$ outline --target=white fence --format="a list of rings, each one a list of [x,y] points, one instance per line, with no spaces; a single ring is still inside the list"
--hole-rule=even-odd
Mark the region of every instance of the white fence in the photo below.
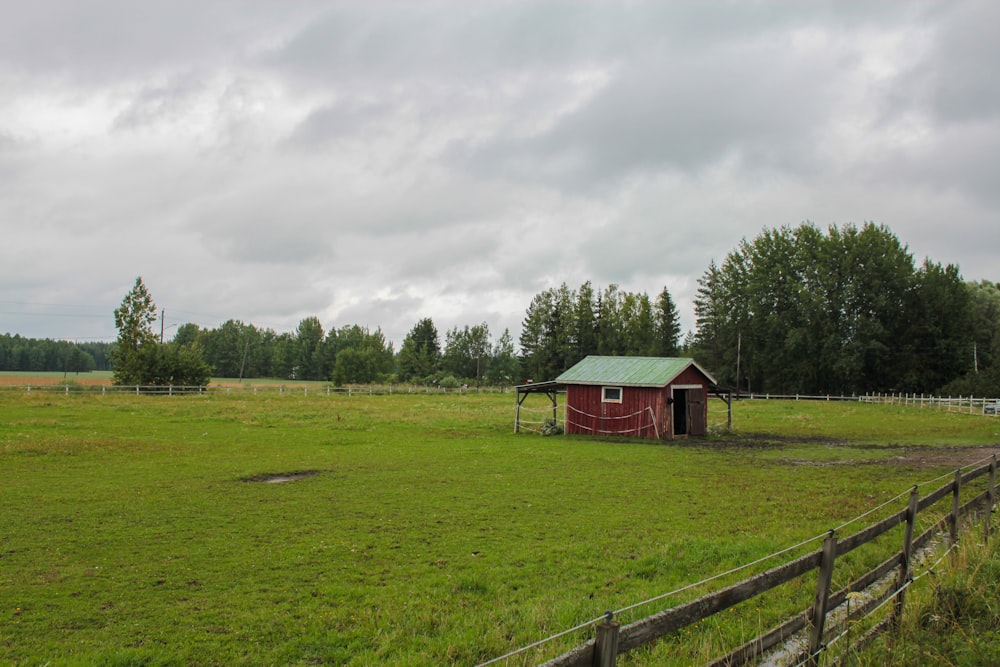
[[[756,400],[781,400],[844,401],[941,409],[950,412],[996,416],[1000,408],[1000,399],[995,398],[961,397],[944,397],[921,394],[899,393],[879,393],[847,396],[843,395],[825,395],[750,393],[733,398]]]
[[[453,394],[504,393],[510,389],[497,387],[459,387],[455,388],[405,385],[356,385],[339,387],[331,385],[293,385],[259,384],[208,386],[173,386],[153,385],[147,386],[125,385],[86,385],[75,383],[51,384],[0,385],[0,393],[7,392],[77,394],[187,395],[194,394],[224,394],[229,395],[252,394],[275,394],[299,396],[425,394]]]

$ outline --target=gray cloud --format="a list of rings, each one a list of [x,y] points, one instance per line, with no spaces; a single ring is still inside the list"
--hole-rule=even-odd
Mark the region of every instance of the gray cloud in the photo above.
[[[916,255],[959,264],[968,279],[995,278],[997,191],[992,181],[1000,168],[1000,88],[988,67],[999,55],[991,33],[1000,12],[991,2],[870,3],[866,2],[419,2],[151,2],[42,0],[10,5],[0,26],[0,198],[5,242],[0,249],[0,320],[8,330],[34,336],[114,336],[110,313],[139,274],[164,309],[211,327],[229,317],[291,331],[302,317],[318,315],[327,327],[356,323],[382,328],[397,343],[420,317],[433,317],[440,330],[487,320],[494,333],[517,328],[534,293],[563,282],[577,288],[584,280],[652,293],[670,286],[690,328],[690,301],[705,267],[763,228],[811,220],[821,225],[871,220],[888,224]]]

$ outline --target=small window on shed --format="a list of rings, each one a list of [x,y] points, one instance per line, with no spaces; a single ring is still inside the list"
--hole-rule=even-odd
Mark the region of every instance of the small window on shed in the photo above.
[[[622,387],[602,387],[602,402],[611,403],[622,403]]]

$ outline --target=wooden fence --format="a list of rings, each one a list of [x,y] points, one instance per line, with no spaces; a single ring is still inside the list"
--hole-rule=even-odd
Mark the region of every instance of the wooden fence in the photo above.
[[[989,462],[964,472],[956,470],[953,480],[920,498],[917,486],[912,489],[907,507],[842,539],[832,530],[819,549],[717,591],[623,626],[615,621],[611,612],[596,627],[596,636],[584,644],[545,663],[543,667],[614,667],[618,655],[652,642],[818,569],[817,586],[814,603],[809,608],[707,664],[713,667],[733,667],[749,663],[784,645],[793,636],[805,634],[805,647],[795,655],[792,664],[816,665],[831,638],[842,635],[844,628],[892,602],[890,612],[857,641],[859,645],[865,644],[882,632],[897,625],[901,617],[906,589],[912,584],[914,554],[926,549],[937,536],[947,533],[950,544],[957,543],[961,521],[979,511],[984,515],[984,537],[989,540],[990,519],[996,496],[996,455]],[[903,525],[902,547],[889,558],[838,591],[831,590],[837,559]],[[917,515],[950,496],[950,510],[918,536],[913,537]],[[988,476],[985,490],[962,503],[961,492],[971,481]],[[853,599],[861,599],[856,606],[838,614],[830,613]],[[892,583],[872,591],[879,581],[885,582],[888,576]]]

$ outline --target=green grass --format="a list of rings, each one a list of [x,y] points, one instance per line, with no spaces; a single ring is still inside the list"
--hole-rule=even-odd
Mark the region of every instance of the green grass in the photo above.
[[[929,465],[898,461],[899,447],[1000,443],[997,420],[897,408],[835,404],[740,402],[736,408],[737,434],[673,445],[512,434],[513,397],[509,394],[355,396],[215,394],[179,397],[0,393],[0,662],[18,665],[332,664],[359,665],[475,664],[617,609],[813,537],[919,482],[955,468],[946,457]],[[728,625],[707,625],[666,644],[681,663],[696,660],[707,648],[785,613],[791,602],[768,602]],[[528,664],[571,647],[590,635],[585,630],[509,664]],[[299,470],[317,472],[292,483],[270,484],[246,480]],[[623,664],[663,664],[656,650]],[[806,582],[786,596],[795,603],[813,595]],[[637,610],[627,622],[670,604]]]
[[[948,558],[943,567],[936,569],[924,586],[915,587],[907,600],[906,611],[898,635],[881,637],[871,649],[852,657],[855,664],[867,667],[906,667],[910,665],[947,665],[975,667],[1000,664],[1000,551],[995,540],[988,546],[979,540],[971,539],[962,542],[956,552]]]
[[[1000,419],[914,406],[878,405],[849,401],[742,401],[734,402],[734,429],[737,433],[778,435],[804,441],[835,443],[894,445],[947,445],[1000,444]],[[718,409],[718,403],[713,401],[712,407]]]

